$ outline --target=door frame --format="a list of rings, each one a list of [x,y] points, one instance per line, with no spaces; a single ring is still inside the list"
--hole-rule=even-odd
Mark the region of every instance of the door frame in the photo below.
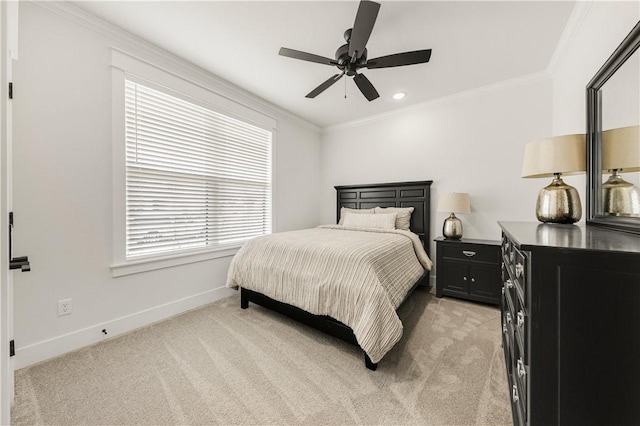
[[[14,402],[14,365],[9,353],[9,343],[13,338],[13,288],[12,275],[9,268],[9,213],[12,207],[12,108],[9,96],[9,83],[12,79],[12,62],[17,59],[18,43],[18,13],[19,1],[0,1],[0,142],[0,242],[0,308],[0,424],[10,424],[10,416],[11,408]]]

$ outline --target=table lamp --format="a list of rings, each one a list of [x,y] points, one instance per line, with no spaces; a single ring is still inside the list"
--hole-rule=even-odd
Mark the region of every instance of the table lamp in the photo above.
[[[607,215],[627,215],[636,216],[640,215],[640,195],[637,188],[631,183],[626,181],[621,177],[620,173],[640,171],[640,125],[607,130],[602,133],[602,171],[612,173],[608,180],[603,183],[603,213]]]
[[[468,193],[449,193],[439,196],[438,211],[443,212],[449,212],[450,216],[444,221],[443,228],[443,236],[448,239],[460,239],[462,236],[462,222],[455,215],[455,213],[470,213],[470,197]]]
[[[583,173],[586,169],[586,140],[584,134],[574,134],[554,137],[536,141],[530,142],[525,146],[522,174],[522,178],[530,178],[553,177],[553,181],[539,192],[536,207],[536,216],[539,221],[546,223],[557,223],[570,224],[579,221],[582,215],[582,209],[579,194],[575,188],[566,184],[560,176]]]

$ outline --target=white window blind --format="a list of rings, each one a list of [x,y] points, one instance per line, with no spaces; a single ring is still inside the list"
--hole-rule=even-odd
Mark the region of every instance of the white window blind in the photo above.
[[[271,232],[271,160],[272,132],[224,115],[183,99],[127,79],[125,85],[126,151],[126,258],[131,259],[139,256],[169,254],[177,251],[215,247],[244,240]]]

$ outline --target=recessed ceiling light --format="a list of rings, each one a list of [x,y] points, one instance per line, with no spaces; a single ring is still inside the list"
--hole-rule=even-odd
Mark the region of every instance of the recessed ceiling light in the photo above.
[[[392,95],[393,99],[398,100],[403,99],[406,95],[407,94],[403,92],[399,92]]]

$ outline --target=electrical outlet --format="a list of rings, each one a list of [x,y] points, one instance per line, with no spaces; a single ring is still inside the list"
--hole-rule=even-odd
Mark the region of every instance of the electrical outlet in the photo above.
[[[62,316],[71,314],[72,312],[72,299],[68,298],[70,299],[59,300],[58,303],[58,316]]]

